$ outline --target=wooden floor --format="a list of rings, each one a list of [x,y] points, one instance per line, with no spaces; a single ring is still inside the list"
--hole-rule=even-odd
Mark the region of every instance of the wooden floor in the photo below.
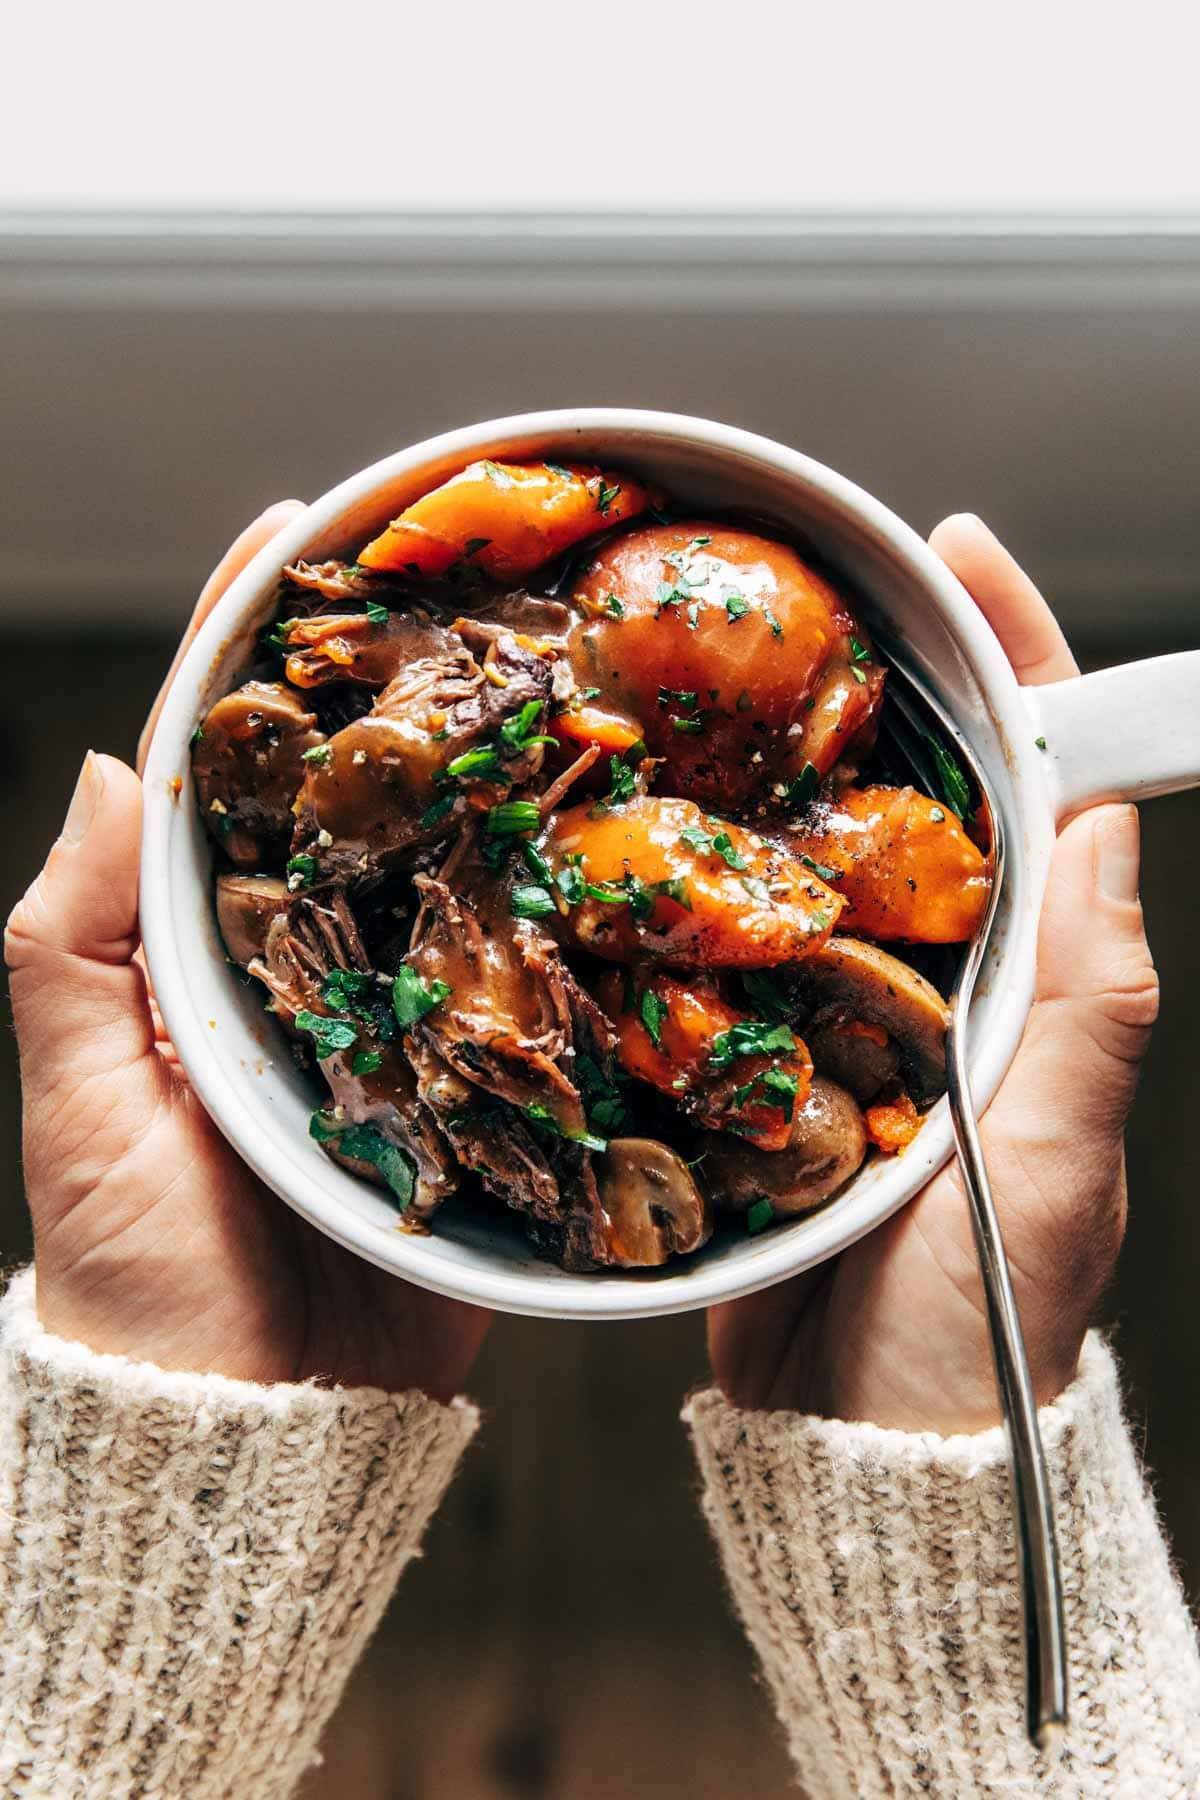
[[[473,1388],[488,1413],[486,1428],[352,1685],[324,1743],[325,1763],[304,1785],[305,1800],[625,1800],[725,1800],[733,1790],[772,1800],[795,1792],[771,1714],[729,1610],[695,1502],[693,1469],[677,1416],[683,1394],[705,1374],[700,1321],[688,1318],[607,1327],[499,1320]],[[1119,1282],[1110,1302],[1149,1459],[1189,1590],[1200,1584],[1200,1442],[1194,1422],[1200,1371],[1196,1294],[1200,1272],[1196,1122],[1200,1114],[1200,1061],[1193,1021],[1200,994],[1200,796],[1153,802],[1145,810],[1147,917],[1165,983],[1165,1009],[1131,1133],[1132,1228]],[[6,667],[38,676],[10,682],[1,718],[0,901],[6,909],[38,866],[59,822],[79,760],[88,744],[126,754],[169,651],[164,638],[3,641]],[[10,1034],[0,1042],[0,1246],[7,1260],[28,1252],[18,1161],[16,1065]],[[1123,655],[1146,654],[1154,647],[1129,643]]]

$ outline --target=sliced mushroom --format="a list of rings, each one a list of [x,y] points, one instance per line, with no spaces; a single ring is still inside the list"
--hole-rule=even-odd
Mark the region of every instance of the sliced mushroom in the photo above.
[[[715,1206],[721,1211],[741,1213],[766,1199],[777,1216],[786,1217],[802,1213],[825,1201],[860,1168],[867,1150],[867,1137],[860,1109],[851,1095],[829,1079],[817,1075],[803,1104],[796,1109],[789,1142],[785,1149],[769,1153],[727,1133],[706,1133],[703,1139],[704,1157],[699,1166],[702,1181]]]
[[[657,1267],[667,1262],[672,1255],[692,1253],[708,1240],[712,1227],[710,1210],[684,1160],[657,1140],[641,1138],[611,1139],[606,1155],[595,1162],[600,1200],[610,1222],[607,1264],[618,1267]]]
[[[236,866],[252,869],[283,863],[293,825],[292,804],[307,769],[306,753],[317,751],[326,741],[315,716],[285,684],[252,681],[216,702],[205,718],[192,753],[194,780],[203,820]]]
[[[275,917],[285,910],[288,899],[286,883],[282,878],[269,875],[225,874],[218,876],[216,887],[216,908],[220,932],[230,958],[244,968],[255,958],[263,955],[268,932]]]
[[[848,937],[836,936],[787,970],[789,998],[799,1008],[797,1021],[819,1069],[827,1070],[852,1088],[860,1100],[869,1100],[895,1072],[896,1064],[866,1037],[847,1035],[843,1027],[855,1021],[882,1028],[894,1045],[904,1082],[917,1101],[936,1099],[945,1089],[945,1038],[950,1009],[932,984],[903,962],[877,946]]]

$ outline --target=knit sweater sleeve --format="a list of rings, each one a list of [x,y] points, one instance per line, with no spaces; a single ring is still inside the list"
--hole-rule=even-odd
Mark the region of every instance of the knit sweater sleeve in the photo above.
[[[1064,1577],[1071,1694],[1070,1726],[1056,1750],[1038,1754],[1023,1735],[1022,1629],[1008,1478],[1001,1432],[946,1439],[784,1413],[738,1411],[713,1390],[695,1396],[685,1411],[703,1477],[705,1505],[738,1610],[759,1656],[809,1800],[865,1800],[1034,1795],[1170,1800],[1200,1795],[1200,1667],[1196,1639],[1122,1415],[1115,1364],[1102,1341],[1087,1342],[1077,1380],[1040,1415],[1054,1491]]]
[[[165,1371],[53,1338],[36,1321],[32,1270],[17,1277],[0,1305],[0,1792],[34,1800],[138,1800],[141,1796],[281,1800],[313,1759],[316,1740],[477,1424],[475,1411],[460,1401],[445,1407],[418,1393],[248,1383]]]

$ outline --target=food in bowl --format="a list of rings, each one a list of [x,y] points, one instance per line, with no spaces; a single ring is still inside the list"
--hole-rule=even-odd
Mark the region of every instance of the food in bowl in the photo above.
[[[285,568],[276,615],[239,687],[219,699],[196,728],[191,755],[197,804],[217,846],[216,913],[229,958],[265,989],[268,1008],[321,1089],[310,1132],[332,1158],[394,1195],[402,1228],[427,1232],[456,1190],[518,1216],[535,1248],[571,1271],[650,1268],[699,1250],[715,1229],[760,1230],[831,1200],[871,1157],[901,1154],[944,1085],[945,987],[988,902],[989,860],[972,833],[972,793],[950,746],[931,740],[923,792],[890,724],[885,675],[856,601],[797,547],[757,521],[688,512],[618,469],[486,460],[432,489],[349,559]]]

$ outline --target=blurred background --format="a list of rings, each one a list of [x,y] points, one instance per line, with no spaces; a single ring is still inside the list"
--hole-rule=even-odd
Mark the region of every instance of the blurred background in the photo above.
[[[217,1],[189,33],[147,4],[9,23],[13,70],[0,128],[0,661],[10,671],[0,722],[0,901],[6,910],[41,863],[88,745],[127,755],[200,582],[235,531],[274,497],[311,497],[363,464],[443,426],[539,406],[619,402],[709,414],[793,443],[871,488],[921,531],[957,508],[981,512],[1042,583],[1087,667],[1200,642],[1200,233],[1200,174],[1194,125],[1195,27],[1153,2],[1117,35],[1089,7],[984,6],[846,7],[831,18],[744,0],[736,10],[609,5],[598,12],[468,5],[422,18],[361,4],[236,7]],[[505,1796],[717,1800],[732,1788],[785,1796],[791,1773],[705,1540],[677,1408],[705,1368],[701,1321],[686,1318],[604,1328],[500,1320],[475,1383],[490,1422],[336,1717],[306,1800],[504,1800]],[[1130,1135],[1132,1227],[1110,1306],[1139,1426],[1190,1594],[1200,1594],[1200,1459],[1191,1414],[1200,1374],[1195,1322],[1200,1071],[1195,1049],[1200,799],[1190,795],[1145,807],[1145,900],[1166,1001]],[[0,1249],[9,1264],[26,1255],[12,1033],[0,1042]]]

